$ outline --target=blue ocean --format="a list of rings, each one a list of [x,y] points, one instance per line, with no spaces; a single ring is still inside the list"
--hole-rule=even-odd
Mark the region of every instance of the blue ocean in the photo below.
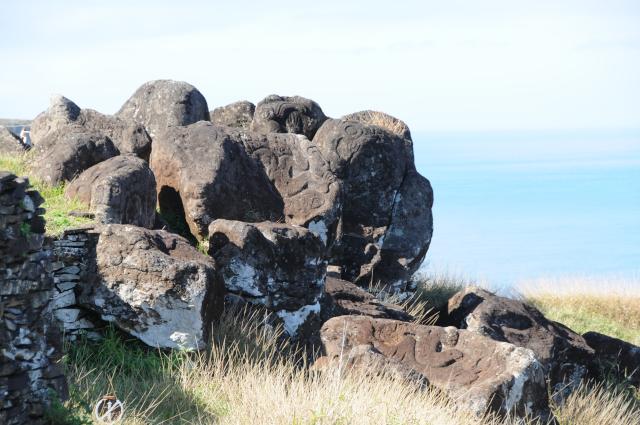
[[[640,131],[636,130],[552,132],[413,133],[416,162],[419,171],[430,180],[434,190],[434,233],[431,246],[423,265],[423,270],[457,276],[495,286],[510,286],[526,280],[583,276],[627,279],[640,282]]]

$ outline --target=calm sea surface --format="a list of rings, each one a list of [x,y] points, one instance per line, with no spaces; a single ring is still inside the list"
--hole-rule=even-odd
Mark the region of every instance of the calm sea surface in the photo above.
[[[597,276],[636,279],[640,278],[640,131],[595,132],[466,134],[462,133],[437,133],[414,134],[417,167],[431,182],[434,189],[434,237],[423,268],[462,276],[499,286],[508,286],[522,280],[550,277]]]

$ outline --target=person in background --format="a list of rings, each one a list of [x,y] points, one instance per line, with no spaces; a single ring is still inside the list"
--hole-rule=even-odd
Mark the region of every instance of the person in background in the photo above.
[[[25,149],[28,150],[32,148],[30,136],[30,131],[26,129],[28,127],[22,127],[22,129],[20,133],[20,138]]]

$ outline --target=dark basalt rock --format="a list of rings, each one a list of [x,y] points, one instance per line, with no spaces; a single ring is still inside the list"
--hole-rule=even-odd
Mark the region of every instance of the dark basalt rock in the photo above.
[[[211,122],[216,125],[232,127],[247,130],[249,129],[255,112],[255,105],[247,101],[239,101],[228,105],[216,108],[210,112],[211,118]]]
[[[156,185],[155,178],[148,165],[145,161],[132,155],[121,155],[109,159],[90,168],[85,171],[65,188],[65,197],[70,198],[76,198],[88,205],[99,223],[110,224],[130,224],[151,229],[154,225],[156,212]]]
[[[411,140],[411,134],[409,128],[405,122],[390,115],[383,112],[368,110],[353,113],[346,115],[341,118],[343,120],[360,122],[364,124],[375,125],[386,129],[398,135],[403,138]]]
[[[633,385],[640,388],[640,347],[634,345],[625,341],[595,332],[588,332],[582,335],[586,342],[595,352],[596,361],[601,363],[602,369],[609,373],[613,370],[617,370],[621,379],[625,379]]]
[[[570,393],[587,374],[592,366],[594,351],[581,336],[562,324],[548,320],[535,308],[521,301],[498,296],[488,291],[475,287],[467,287],[453,296],[449,301],[448,310],[448,321],[455,326],[490,338],[494,340],[508,342],[520,347],[524,347],[532,350],[543,366],[554,391],[561,391],[560,396]]]
[[[270,95],[260,102],[257,105],[251,126],[251,131],[262,133],[291,133],[304,135],[311,140],[318,129],[327,118],[318,104],[311,100],[299,96],[287,97],[276,95]]]

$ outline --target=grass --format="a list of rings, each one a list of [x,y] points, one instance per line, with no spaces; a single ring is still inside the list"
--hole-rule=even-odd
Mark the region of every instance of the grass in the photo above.
[[[83,225],[93,222],[89,219],[81,217],[75,217],[68,215],[72,211],[87,211],[89,207],[75,199],[67,199],[64,195],[64,185],[51,186],[35,178],[29,178],[30,182],[33,188],[37,190],[45,200],[45,202],[42,207],[46,209],[44,216],[46,221],[46,233],[51,236],[59,235],[64,229]],[[0,170],[4,171],[8,171],[20,177],[28,176],[30,174],[28,167],[29,153],[22,155],[0,155]]]

